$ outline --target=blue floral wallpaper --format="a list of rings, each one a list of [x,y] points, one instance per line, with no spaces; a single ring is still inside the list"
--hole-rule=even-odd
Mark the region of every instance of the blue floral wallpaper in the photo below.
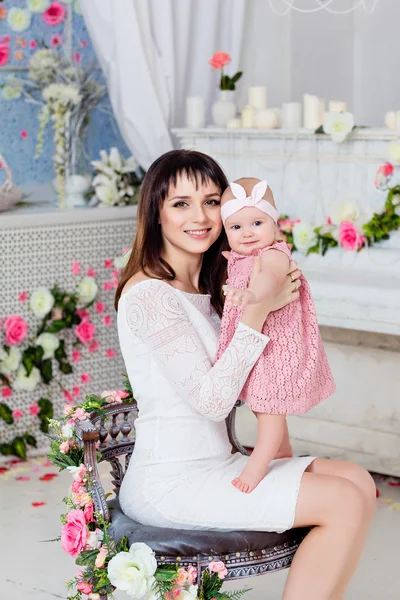
[[[84,66],[95,65],[98,70],[95,77],[104,82],[79,6],[79,0],[65,0],[54,2],[47,0],[3,0],[0,4],[0,86],[2,86],[10,75],[23,78],[28,78],[27,64],[32,55],[43,45],[65,53],[70,47],[73,61]],[[55,177],[52,163],[53,147],[53,133],[50,125],[47,126],[42,155],[35,160],[36,139],[39,128],[38,118],[40,107],[26,101],[23,96],[13,100],[7,99],[4,88],[0,88],[0,152],[4,155],[12,170],[15,183],[21,185],[33,183],[47,183]],[[125,158],[131,154],[123,141],[112,113],[108,97],[92,113],[86,147],[90,156],[94,159],[98,157],[100,149],[108,149],[116,145]],[[0,185],[4,178],[4,173],[0,169]]]

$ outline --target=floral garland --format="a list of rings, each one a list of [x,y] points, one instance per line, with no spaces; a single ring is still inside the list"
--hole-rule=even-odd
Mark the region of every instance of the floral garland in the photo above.
[[[101,514],[95,511],[92,493],[91,473],[84,464],[84,456],[76,431],[76,423],[90,417],[90,413],[103,414],[105,407],[111,404],[128,403],[133,400],[132,388],[126,378],[123,390],[105,391],[99,396],[89,394],[80,406],[65,405],[63,418],[56,420],[50,419],[49,423],[53,433],[48,459],[61,470],[67,469],[74,479],[69,495],[63,499],[69,511],[60,517],[63,524],[60,538],[63,549],[74,558],[78,568],[75,577],[67,582],[68,600],[81,600],[84,594],[91,600],[99,600],[100,593],[112,596],[114,589],[124,591],[135,600],[196,600],[221,600],[226,599],[237,600],[249,590],[241,590],[233,592],[219,592],[228,570],[222,561],[211,561],[200,582],[196,583],[198,573],[194,565],[184,568],[162,563],[157,564],[154,552],[145,543],[133,543],[129,548],[125,537],[117,544],[108,531],[110,524],[104,521]],[[96,459],[102,459],[99,452]]]
[[[74,402],[73,396],[79,395],[81,387],[75,386],[70,392],[63,383],[62,378],[74,372],[73,364],[79,362],[82,357],[81,349],[85,348],[90,354],[99,350],[99,343],[95,338],[96,327],[91,318],[89,310],[93,308],[98,315],[103,314],[106,307],[102,302],[95,302],[98,294],[98,285],[95,280],[96,272],[89,267],[74,292],[66,291],[55,285],[50,289],[43,287],[34,290],[30,296],[25,292],[21,292],[19,300],[24,303],[29,301],[29,308],[40,321],[35,333],[28,338],[29,324],[20,314],[8,315],[0,326],[0,417],[6,424],[11,426],[25,414],[18,407],[12,410],[8,404],[14,392],[23,391],[33,392],[39,384],[47,386],[55,379],[66,401],[70,403]],[[22,459],[26,458],[27,446],[36,447],[36,438],[27,430],[23,435],[18,435],[9,443],[0,443],[0,453],[6,456],[14,455]],[[48,433],[48,420],[54,416],[53,403],[46,394],[29,407],[30,414],[39,419],[41,432]],[[104,290],[114,290],[118,283],[118,276],[127,259],[127,255],[103,261],[105,268],[112,270],[112,281],[106,281],[103,285]],[[72,266],[72,274],[79,275],[82,266],[76,260]],[[111,316],[103,315],[103,323],[107,326],[111,325]],[[90,375],[84,372],[81,377],[82,384],[90,381]],[[111,349],[106,349],[107,358],[112,358],[116,353]]]
[[[340,205],[332,217],[328,217],[325,223],[316,227],[309,222],[291,219],[286,215],[281,216],[278,222],[279,232],[282,239],[288,243],[293,251],[297,250],[307,255],[313,253],[320,254],[324,256],[329,249],[340,246],[349,251],[359,251],[376,243],[389,239],[391,232],[400,229],[400,184],[390,187],[390,181],[395,170],[391,163],[386,163],[378,168],[375,183],[376,189],[388,191],[383,211],[379,213],[374,213],[371,219],[364,223],[360,222],[362,218],[357,206],[347,203]]]

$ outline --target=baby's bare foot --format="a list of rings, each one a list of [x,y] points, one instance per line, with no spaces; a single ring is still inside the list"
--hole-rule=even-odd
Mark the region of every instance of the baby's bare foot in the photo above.
[[[249,493],[253,491],[257,486],[261,480],[265,477],[268,471],[268,466],[252,465],[248,463],[239,476],[232,481],[232,484],[237,488],[244,493]]]

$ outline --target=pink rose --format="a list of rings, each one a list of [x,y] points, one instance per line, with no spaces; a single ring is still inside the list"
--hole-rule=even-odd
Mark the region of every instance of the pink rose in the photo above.
[[[194,584],[197,578],[197,570],[195,567],[191,566],[190,565],[187,569],[188,575],[189,580],[192,585]]]
[[[84,420],[90,416],[83,408],[78,408],[71,414],[72,419],[77,420]]]
[[[19,295],[19,301],[24,302],[27,300],[28,296],[26,292],[21,292]]]
[[[73,265],[72,266],[72,272],[74,275],[78,275],[80,273],[81,269],[81,267],[79,261],[74,261]],[[57,37],[58,36],[53,36],[52,40]],[[53,43],[52,45],[54,45]]]
[[[95,566],[96,568],[100,568],[104,566],[105,560],[107,556],[108,552],[107,548],[103,546],[101,546],[100,550],[97,556],[96,555]]]
[[[177,576],[176,576],[174,581],[178,586],[182,587],[186,584],[188,579],[188,575],[185,569],[183,568],[179,568],[177,572]]]
[[[83,512],[84,512],[84,516],[87,523],[93,521],[94,506],[93,503],[89,503],[91,504],[86,505]]]
[[[81,382],[84,383],[90,383],[91,381],[91,377],[88,373],[84,372],[81,376]]]
[[[66,416],[68,416],[72,414],[74,410],[74,408],[67,404],[65,404],[63,408],[63,414]]]
[[[113,260],[111,259],[105,259],[104,263],[104,267],[107,268],[112,268],[113,266]]]
[[[63,42],[63,38],[61,35],[57,34],[56,34],[51,37],[51,42],[50,42],[53,47],[57,47],[61,46]],[[77,274],[74,271],[73,269],[73,274]],[[78,272],[79,274],[79,271]]]
[[[36,49],[38,44],[37,44],[36,40],[31,40],[29,44],[31,50],[32,48],[32,50]]]
[[[75,397],[79,397],[81,393],[81,387],[79,386],[74,386],[72,390],[73,394]]]
[[[216,70],[220,69],[227,65],[231,60],[231,56],[227,53],[222,51],[218,51],[213,54],[213,55],[209,61],[208,61],[212,68]]]
[[[77,557],[85,546],[89,533],[83,512],[78,509],[73,509],[66,515],[66,523],[63,525],[61,535],[61,544],[63,549],[74,558]]]
[[[79,317],[83,320],[84,320],[89,318],[89,314],[87,310],[85,309],[79,309],[76,311]]]
[[[111,404],[116,403],[121,403],[123,399],[129,397],[129,394],[123,390],[109,391],[107,390],[102,392],[101,397],[105,399],[107,403]]]
[[[96,272],[93,268],[89,267],[86,272],[87,276],[96,278]]]
[[[391,163],[387,162],[379,167],[376,174],[375,182],[375,186],[379,189],[386,189],[389,181],[392,176],[394,171],[394,167]]]
[[[81,485],[83,483],[83,479],[87,472],[86,466],[83,464],[82,464],[78,472],[77,472],[73,475],[73,479],[74,481],[78,481]]]
[[[66,13],[65,7],[61,3],[57,2],[53,2],[46,11],[42,15],[44,20],[47,25],[51,26],[55,26],[60,24],[65,19]]]
[[[15,345],[21,343],[25,338],[27,334],[28,328],[28,324],[21,316],[17,315],[11,315],[5,319],[4,324],[5,333],[6,337],[5,340],[7,345]]]
[[[82,481],[76,481],[74,480],[72,484],[71,489],[74,494],[80,494],[85,492],[85,490],[82,486]]]
[[[110,359],[114,358],[116,354],[116,351],[112,349],[106,349],[106,357]]]
[[[60,445],[60,452],[64,454],[67,454],[69,450],[69,442],[67,441],[63,441]]]
[[[2,66],[6,65],[9,61],[9,45],[6,43],[0,43],[0,66]]]
[[[77,338],[84,344],[91,342],[95,333],[96,329],[95,325],[88,320],[84,320],[75,327],[74,331]]]
[[[362,247],[365,242],[365,237],[360,234],[355,225],[351,222],[347,221],[340,222],[339,231],[339,243],[345,250],[350,251],[354,251],[358,250]]]
[[[78,590],[87,595],[91,593],[92,591],[92,585],[81,580],[81,581],[78,582],[77,587]]]
[[[220,579],[224,579],[228,572],[226,567],[224,563],[221,561],[212,561],[208,566],[209,571],[217,573]]]
[[[31,415],[35,416],[39,414],[40,410],[40,408],[38,404],[36,403],[32,403],[29,408]]]
[[[67,402],[72,404],[74,401],[74,400],[71,394],[68,390],[63,390],[63,395],[65,399]]]
[[[114,286],[112,282],[111,282],[108,281],[103,284],[103,288],[106,292],[107,291],[114,289]]]
[[[11,397],[13,393],[11,388],[7,386],[1,388],[1,394],[3,398],[7,398]]]
[[[73,62],[77,64],[79,64],[81,61],[82,56],[80,52],[75,52],[73,55]]]
[[[16,409],[12,411],[12,415],[14,419],[14,420],[18,421],[24,414],[23,411]]]

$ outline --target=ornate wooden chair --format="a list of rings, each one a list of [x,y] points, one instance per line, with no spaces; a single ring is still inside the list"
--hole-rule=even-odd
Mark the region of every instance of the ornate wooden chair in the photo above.
[[[111,521],[110,533],[117,542],[126,535],[129,545],[135,542],[144,542],[155,551],[157,562],[177,564],[184,567],[191,565],[197,568],[199,581],[210,560],[223,560],[229,572],[226,579],[236,579],[254,576],[289,567],[298,546],[309,530],[305,529],[293,529],[281,534],[276,533],[235,531],[227,532],[203,531],[199,530],[193,531],[146,526],[132,520],[123,513],[119,505],[118,496],[121,484],[135,446],[134,423],[137,413],[137,406],[135,402],[111,405],[105,409],[106,416],[92,415],[90,420],[80,421],[78,434],[84,446],[85,465],[90,468],[93,480],[93,495],[96,510],[102,514],[105,520]],[[115,498],[107,502],[101,482],[96,459],[96,444],[100,440],[101,461],[110,462]],[[246,455],[250,454],[240,445],[235,433],[235,418],[236,408],[242,404],[239,400],[226,421],[232,452],[240,452]],[[106,600],[106,596],[102,595],[100,600]]]

